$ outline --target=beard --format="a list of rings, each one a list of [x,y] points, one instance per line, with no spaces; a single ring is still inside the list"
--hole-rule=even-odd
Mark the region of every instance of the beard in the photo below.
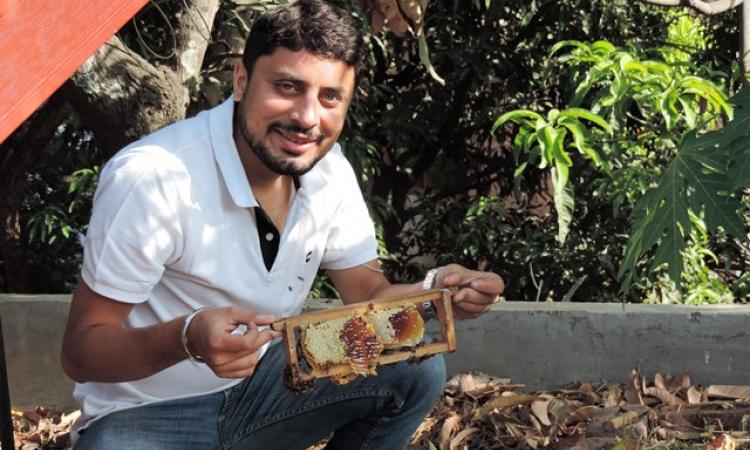
[[[302,165],[292,156],[285,157],[281,155],[274,154],[271,149],[267,146],[248,128],[247,121],[244,114],[244,101],[235,104],[235,108],[234,121],[238,126],[242,139],[265,166],[272,171],[280,175],[286,175],[296,177],[302,176],[308,172],[322,159],[326,152],[321,151],[313,160],[308,163]],[[267,129],[267,134],[278,131],[285,131],[303,134],[310,139],[315,139],[319,146],[324,138],[322,134],[315,133],[311,130],[307,130],[295,124],[285,124],[277,121],[270,124]]]

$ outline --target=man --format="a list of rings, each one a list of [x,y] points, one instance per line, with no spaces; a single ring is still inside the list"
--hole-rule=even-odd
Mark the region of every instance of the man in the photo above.
[[[325,268],[346,303],[418,291],[426,287],[463,286],[454,297],[456,315],[465,319],[485,312],[503,290],[501,277],[452,265],[430,272],[425,281],[409,285],[391,285],[378,269],[374,229],[352,171],[336,145],[355,89],[355,77],[362,63],[362,40],[348,15],[320,0],[303,0],[262,15],[253,26],[242,61],[235,63],[232,100],[146,137],[116,154],[103,170],[86,239],[82,275],[74,294],[62,351],[63,367],[77,383],[74,394],[83,408],[72,434],[77,449],[127,449],[304,448],[332,434],[328,448],[403,448],[440,395],[445,375],[443,359],[437,356],[421,363],[379,368],[378,376],[360,378],[342,387],[320,380],[309,394],[294,394],[283,388],[283,350],[270,342],[279,335],[266,327],[278,317],[299,314],[319,266]]]

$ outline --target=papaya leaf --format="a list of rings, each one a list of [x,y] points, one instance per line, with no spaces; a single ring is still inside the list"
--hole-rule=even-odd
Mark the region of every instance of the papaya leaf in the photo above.
[[[681,253],[686,244],[686,237],[694,226],[689,219],[689,211],[703,214],[707,230],[714,234],[720,228],[737,237],[746,239],[745,225],[737,212],[742,206],[736,195],[750,185],[750,103],[750,87],[745,87],[727,102],[735,116],[723,128],[700,135],[694,130],[688,133],[680,144],[679,150],[660,178],[656,187],[649,190],[636,204],[631,215],[632,232],[619,274],[624,283],[623,290],[627,288],[637,264],[644,254],[658,243],[652,264],[652,269],[666,263],[669,275],[675,283],[680,284],[683,265]]]

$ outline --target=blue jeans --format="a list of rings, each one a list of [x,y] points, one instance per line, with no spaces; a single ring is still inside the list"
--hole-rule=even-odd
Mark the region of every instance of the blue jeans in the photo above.
[[[273,345],[261,360],[253,376],[222,392],[184,399],[159,402],[113,413],[93,422],[82,434],[74,450],[122,450],[263,449],[305,449],[332,434],[327,449],[376,449],[393,450],[405,448],[415,430],[440,397],[445,381],[445,367],[442,355],[435,356],[416,364],[402,363],[392,366],[378,367],[378,376],[360,377],[343,387],[326,380],[317,380],[311,393],[292,393],[283,386],[284,351],[281,345]]]

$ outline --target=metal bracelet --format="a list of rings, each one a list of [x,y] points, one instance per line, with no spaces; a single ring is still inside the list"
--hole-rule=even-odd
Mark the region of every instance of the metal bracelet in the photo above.
[[[187,332],[189,326],[197,314],[204,310],[209,308],[203,307],[195,310],[184,318],[181,334],[181,343],[183,348],[189,359],[195,362],[200,363],[206,363],[201,356],[193,354],[190,350],[188,343],[188,339]]]
[[[438,272],[444,267],[440,266],[442,267],[437,267],[432,269],[427,272],[423,281],[422,286],[423,290],[434,289]]]

